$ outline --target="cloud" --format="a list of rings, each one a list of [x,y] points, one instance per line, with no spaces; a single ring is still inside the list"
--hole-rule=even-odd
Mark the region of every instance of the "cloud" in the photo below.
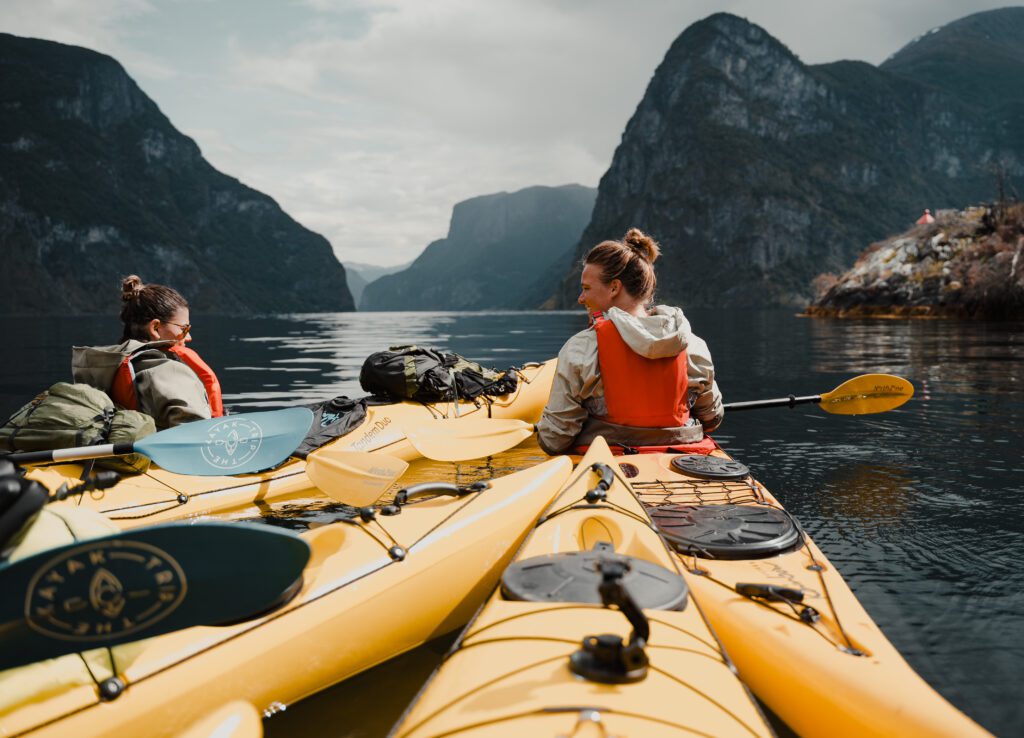
[[[274,197],[296,220],[328,237],[342,258],[380,264],[404,262],[446,233],[452,205],[473,196],[534,185],[577,182],[594,187],[607,168],[623,130],[669,46],[688,25],[717,11],[733,12],[763,26],[809,64],[856,57],[876,64],[929,28],[1001,2],[951,0],[864,0],[855,4],[838,0],[687,0],[640,0],[631,4],[612,0],[307,0],[267,4],[238,0],[4,0],[6,30],[89,46],[119,58],[178,127],[194,137],[213,166]]]
[[[133,74],[154,78],[169,78],[175,76],[174,65],[162,62],[134,44],[125,32],[125,24],[156,13],[155,5],[149,0],[89,0],[85,2],[62,0],[3,0],[3,31],[13,34],[45,39],[87,48],[113,56]]]

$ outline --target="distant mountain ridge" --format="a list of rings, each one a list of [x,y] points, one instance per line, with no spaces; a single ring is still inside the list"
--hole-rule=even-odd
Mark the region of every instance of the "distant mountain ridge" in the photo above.
[[[411,262],[402,265],[390,266],[385,267],[355,262],[344,262],[348,285],[356,305],[358,305],[363,291],[368,284],[383,276],[406,269]]]
[[[763,29],[735,16],[719,12],[689,27],[674,42],[654,74],[599,185],[594,213],[575,251],[577,257],[602,239],[620,238],[629,227],[638,226],[660,240],[664,254],[659,263],[659,299],[687,306],[804,306],[811,298],[811,280],[822,271],[843,271],[866,244],[903,229],[927,206],[936,209],[991,199],[995,183],[987,165],[997,161],[1013,176],[1024,176],[1024,117],[1018,117],[1024,66],[1024,7],[971,15],[913,43],[879,67],[850,60],[808,67]],[[548,306],[573,306],[578,287],[579,267],[573,265]],[[999,52],[988,66],[974,58],[982,39]],[[999,80],[972,89],[970,81],[986,70]],[[944,76],[951,59],[963,67],[954,80]]]
[[[573,184],[559,187],[535,186],[512,193],[500,193],[473,198],[454,205],[448,236],[432,243],[404,271],[380,277],[364,289],[360,310],[470,310],[535,308],[551,292],[566,269],[574,246],[591,213],[596,193],[594,189]]]
[[[0,313],[118,313],[120,277],[137,272],[145,281],[170,284],[182,292],[196,311],[234,314],[355,309],[344,271],[325,239],[295,222],[269,197],[212,168],[203,158],[194,141],[178,132],[114,59],[86,49],[0,33],[0,241],[5,267],[0,273]]]

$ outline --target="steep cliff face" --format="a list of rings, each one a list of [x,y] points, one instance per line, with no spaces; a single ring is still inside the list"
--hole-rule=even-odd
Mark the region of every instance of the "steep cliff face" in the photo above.
[[[178,132],[114,59],[85,49],[0,33],[0,243],[5,267],[0,273],[0,313],[115,313],[119,308],[119,278],[133,272],[147,281],[171,284],[185,294],[196,311],[240,313],[355,309],[344,274],[327,241],[289,218],[272,199],[211,168],[192,140]]]
[[[1024,205],[1018,204],[1008,208],[975,207],[964,211],[938,211],[935,223],[918,225],[902,234],[872,245],[860,257],[852,268],[838,277],[825,273],[817,279],[820,294],[807,311],[808,315],[819,317],[946,317],[1024,320]]]
[[[659,239],[665,255],[659,265],[659,299],[687,306],[803,305],[810,299],[810,280],[824,269],[841,270],[865,244],[903,228],[924,206],[941,207],[984,199],[992,195],[993,179],[985,165],[999,157],[1011,171],[1024,172],[1024,137],[988,114],[992,108],[972,106],[947,91],[916,79],[912,70],[890,71],[854,61],[808,67],[761,28],[732,15],[716,14],[690,27],[676,40],[657,69],[600,184],[594,214],[577,247],[577,256],[605,238],[620,238],[629,226],[637,226]],[[573,304],[580,272],[574,268],[550,304],[561,308]],[[1001,10],[1015,18],[1024,9]],[[1004,33],[1008,45],[1023,43]]]
[[[534,308],[552,291],[567,267],[568,260],[593,207],[596,191],[576,184],[559,187],[532,187],[511,194],[501,193],[477,197],[454,205],[448,237],[434,242],[404,271],[381,277],[365,287],[360,307],[364,310],[469,310]]]

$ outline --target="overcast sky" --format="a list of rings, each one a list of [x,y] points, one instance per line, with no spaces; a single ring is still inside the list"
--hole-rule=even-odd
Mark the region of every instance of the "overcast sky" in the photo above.
[[[49,0],[0,0],[0,30],[84,46],[114,56],[179,129],[196,140],[206,158],[218,169],[275,198],[292,217],[329,239],[342,260],[390,266],[413,259],[430,241],[446,236],[452,205],[471,196],[574,182],[596,187],[653,72],[670,45],[688,25],[717,11],[731,12],[759,24],[809,64],[854,58],[877,64],[923,32],[969,14],[1015,3],[974,0],[738,0],[726,3],[689,0]]]

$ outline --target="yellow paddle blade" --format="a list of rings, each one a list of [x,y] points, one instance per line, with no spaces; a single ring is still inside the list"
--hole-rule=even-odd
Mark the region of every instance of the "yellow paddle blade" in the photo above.
[[[898,376],[885,374],[866,374],[848,380],[832,391],[821,395],[820,407],[827,412],[834,414],[859,415],[885,412],[901,406],[913,396],[915,390],[909,380]]]
[[[375,502],[409,467],[405,461],[384,454],[350,451],[327,446],[310,453],[306,461],[306,471],[313,484],[326,495],[340,502],[357,507],[367,506]]]
[[[405,429],[406,437],[413,447],[425,458],[438,461],[462,461],[489,456],[509,449],[517,445],[533,433],[533,426],[520,420],[465,417],[457,419],[444,419]]]

